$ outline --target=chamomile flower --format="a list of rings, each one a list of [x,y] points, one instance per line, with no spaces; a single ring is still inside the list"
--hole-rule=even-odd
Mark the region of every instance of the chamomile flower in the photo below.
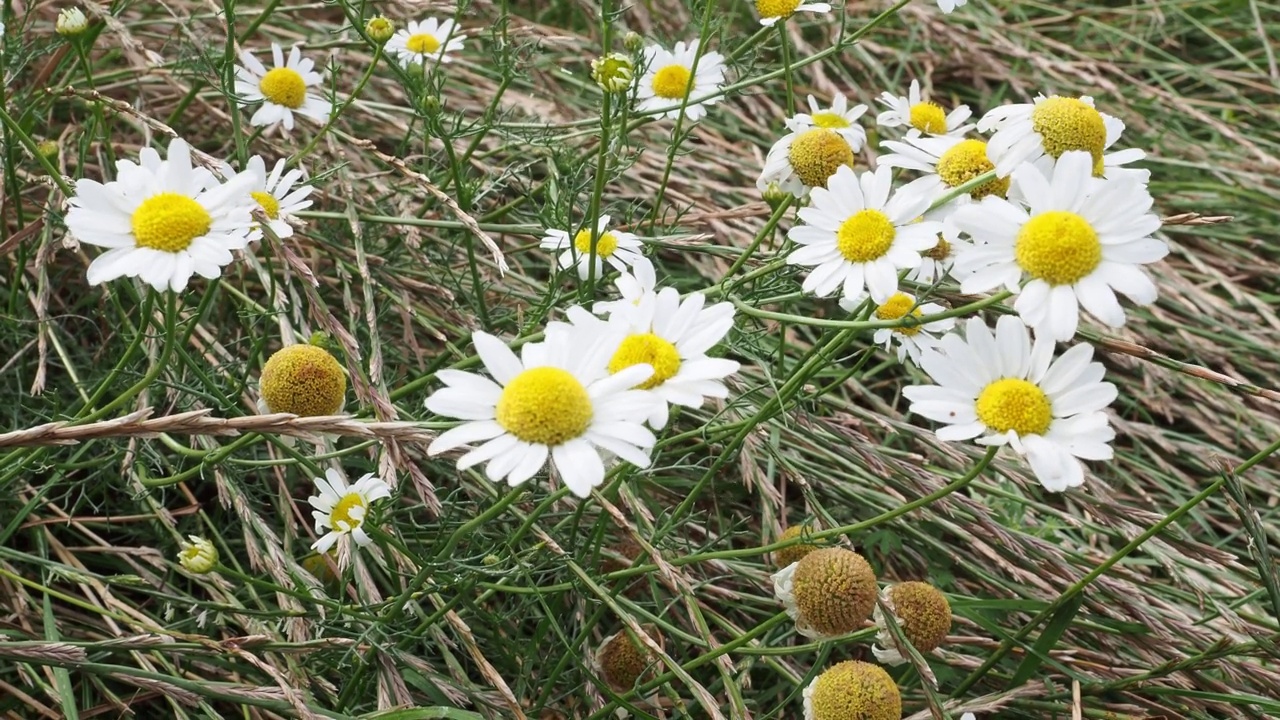
[[[866,140],[866,132],[858,121],[868,109],[866,105],[859,104],[849,108],[847,98],[842,94],[835,94],[830,108],[823,110],[812,94],[807,98],[810,113],[799,113],[785,121],[786,127],[793,132],[800,132],[813,128],[824,128],[838,133],[845,138],[854,152],[860,151]]]
[[[873,570],[861,555],[841,547],[827,547],[810,552],[772,576],[775,596],[789,616],[795,620],[797,633],[812,639],[830,639],[858,630],[872,614],[877,595],[876,579]]]
[[[958,230],[950,220],[950,216],[956,208],[956,204],[950,203],[942,207],[925,213],[924,218],[942,223],[942,229],[933,248],[921,252],[921,263],[906,275],[907,280],[924,285],[933,285],[939,282],[949,274],[958,255],[969,247],[969,243],[961,238]]]
[[[614,282],[615,287],[621,297],[617,300],[596,302],[591,308],[596,315],[607,316],[621,309],[630,308],[639,305],[643,298],[656,292],[656,273],[652,262],[644,256],[640,256],[631,264],[630,273],[622,272]]]
[[[425,20],[408,22],[407,27],[396,32],[386,44],[386,51],[394,54],[405,68],[425,66],[436,62],[447,63],[451,62],[451,54],[459,52],[463,49],[466,34],[456,32],[456,23],[451,19],[438,20],[433,17]]]
[[[904,362],[908,356],[913,363],[919,364],[921,352],[937,345],[939,335],[952,330],[955,322],[952,317],[920,324],[905,324],[901,327],[876,329],[872,340],[888,351],[896,342],[898,362]],[[907,293],[897,292],[879,304],[874,312],[875,319],[884,321],[900,319],[909,314],[916,318],[943,312],[947,309],[935,303],[919,303],[915,297]],[[866,296],[840,300],[841,308],[851,312],[861,305]]]
[[[854,164],[854,149],[844,135],[834,130],[815,127],[790,133],[781,138],[770,150],[756,184],[758,189],[764,194],[774,185],[782,191],[797,197],[806,197],[812,188],[825,188],[830,178],[841,168],[852,168]]]
[[[975,439],[979,445],[1009,446],[1026,458],[1038,479],[1047,490],[1057,492],[1084,484],[1084,469],[1080,460],[1109,460],[1114,454],[1109,444],[1115,435],[1104,409],[1118,396],[1114,384],[1102,381],[1105,371],[1103,364],[1092,362],[1093,348],[1087,344],[1073,346],[1054,361],[1054,340],[1039,334],[1032,343],[1026,325],[1018,317],[1006,316],[999,319],[994,336],[981,318],[969,318],[963,339],[955,332],[944,337],[935,349],[924,352],[920,365],[938,385],[911,386],[902,390],[912,412],[945,425],[936,432],[938,439],[945,442]]]
[[[963,6],[967,4],[968,0],[936,0],[939,7],[943,12],[948,14],[955,10],[955,8]]]
[[[609,324],[621,326],[625,334],[608,361],[608,371],[613,375],[640,364],[653,367],[653,375],[637,387],[651,391],[661,402],[655,403],[647,421],[652,428],[663,428],[669,419],[669,404],[700,408],[707,398],[727,399],[729,391],[722,381],[741,367],[737,361],[707,356],[707,352],[722,340],[733,326],[735,312],[732,303],[722,302],[707,307],[704,294],[693,293],[682,299],[675,288],[665,288],[658,292],[642,297],[636,305],[615,310],[608,321],[595,317],[582,308],[571,308],[567,315],[573,324],[602,335],[610,332]]]
[[[294,127],[294,113],[299,114],[318,123],[328,122],[332,106],[328,100],[310,93],[308,89],[320,86],[323,80],[321,74],[315,71],[313,61],[302,57],[300,49],[296,46],[292,47],[286,60],[280,45],[272,43],[273,68],[269,70],[248,51],[242,51],[240,57],[242,65],[235,66],[236,78],[235,91],[244,105],[263,103],[250,119],[251,126],[271,126],[282,123],[285,130],[291,131]]]
[[[301,185],[295,190],[293,186],[306,175],[302,169],[295,169],[285,172],[286,159],[279,159],[270,173],[267,172],[264,159],[256,155],[249,159],[246,170],[254,178],[255,183],[250,193],[261,211],[268,219],[268,226],[275,235],[281,238],[290,237],[294,231],[290,221],[294,219],[294,214],[311,206],[314,202],[308,198],[314,188],[309,185]],[[224,177],[231,177],[235,172],[229,164],[223,162],[220,171]],[[261,239],[262,233],[256,225],[250,236],[251,241]]]
[[[881,606],[887,608],[910,644],[922,654],[927,654],[941,646],[950,631],[952,620],[950,605],[945,596],[933,586],[925,582],[911,581],[888,586],[880,593],[880,602],[872,613],[877,629],[877,644],[872,647],[876,660],[884,664],[895,665],[906,663],[907,659],[891,631]]]
[[[900,691],[885,669],[873,664],[859,661],[844,661],[830,667],[813,680],[803,691],[804,720],[901,720],[902,710]]]
[[[346,475],[340,470],[330,468],[325,471],[325,477],[314,478],[318,494],[308,498],[315,524],[315,533],[322,534],[310,548],[323,555],[330,550],[341,537],[349,534],[359,546],[366,546],[373,541],[363,528],[371,503],[390,496],[390,489],[386,482],[372,474],[366,474],[349,487]]]
[[[971,109],[966,105],[961,105],[948,113],[937,103],[923,100],[919,80],[912,80],[907,96],[897,96],[888,92],[882,93],[877,101],[888,108],[876,117],[877,124],[887,127],[909,126],[906,137],[917,137],[923,134],[932,135],[949,135],[962,136],[974,126],[965,122],[973,115]]]
[[[647,646],[633,639],[625,631],[620,631],[603,639],[592,659],[595,672],[616,692],[626,692],[645,679],[653,674],[658,658]],[[648,636],[661,646],[663,642],[663,638],[656,625],[646,624],[641,627]]]
[[[209,573],[217,566],[219,558],[219,552],[212,542],[200,536],[188,535],[189,541],[180,541],[180,551],[178,559],[182,567],[195,574],[203,575]]]
[[[1017,193],[1029,206],[1029,211],[996,196],[957,210],[949,221],[980,244],[958,256],[954,270],[965,294],[983,292],[1001,285],[1018,294],[1014,307],[1031,328],[1056,340],[1067,340],[1076,333],[1080,307],[1108,327],[1121,327],[1127,318],[1115,294],[1120,293],[1141,306],[1153,303],[1157,296],[1156,285],[1139,266],[1158,261],[1169,252],[1165,242],[1150,236],[1160,227],[1160,219],[1150,212],[1153,201],[1144,184],[1128,179],[1102,179],[1091,177],[1092,160],[1088,152],[1070,151],[1058,160],[1050,177],[1028,163],[1014,171],[1012,181]]]
[[[304,417],[332,415],[340,413],[344,406],[347,383],[345,370],[335,357],[322,347],[309,344],[294,344],[282,348],[272,354],[264,365],[260,379],[258,408],[261,413],[289,413]]]
[[[1124,122],[1096,110],[1093,99],[1087,96],[1073,97],[1038,95],[1033,103],[1005,105],[989,111],[978,123],[978,130],[985,133],[995,131],[988,143],[988,154],[1001,177],[1008,176],[1023,162],[1035,162],[1046,156],[1057,158],[1068,151],[1086,151],[1091,155],[1093,175],[1114,179],[1127,178],[1145,183],[1149,177],[1149,171],[1123,167],[1146,157],[1141,149],[1132,149],[1109,153],[1105,152],[1119,140],[1124,128]]]
[[[525,482],[545,466],[549,458],[566,486],[581,498],[604,481],[604,465],[600,453],[606,451],[640,467],[648,467],[655,436],[642,425],[657,401],[648,391],[633,389],[653,376],[653,367],[640,363],[610,375],[608,366],[622,339],[622,332],[599,333],[564,323],[551,323],[546,330],[546,342],[524,345],[520,358],[495,337],[478,331],[472,336],[476,351],[493,378],[456,370],[442,370],[437,375],[446,386],[427,398],[426,407],[435,414],[468,421],[438,436],[427,449],[432,456],[472,443],[482,443],[458,459],[459,471],[487,461],[486,474],[493,482],[505,479],[512,487]]]
[[[607,231],[611,219],[610,215],[600,215],[596,230],[597,238],[595,250],[595,278],[603,277],[605,262],[617,270],[623,273],[641,257],[642,241],[634,234],[618,231]],[[571,239],[568,232],[555,229],[546,229],[540,244],[541,248],[560,252],[558,264],[565,269],[576,267],[579,277],[584,280],[590,276],[590,268],[592,232],[589,228],[581,228]]]
[[[672,52],[654,44],[644,49],[646,71],[639,83],[637,98],[639,102],[637,110],[642,113],[665,109],[657,119],[677,119],[680,114],[680,104],[688,97],[685,114],[690,121],[696,122],[706,115],[705,107],[715,104],[720,98],[707,96],[719,90],[724,81],[724,58],[720,53],[712,51],[698,56],[698,41],[689,44],[676,42]],[[695,59],[698,65],[694,71]]]
[[[858,297],[866,288],[874,300],[882,301],[898,291],[898,271],[917,267],[920,263],[920,253],[936,245],[940,224],[932,221],[916,221],[931,203],[931,197],[922,191],[919,179],[892,192],[892,169],[885,167],[858,176],[849,167],[842,167],[830,178],[827,188],[815,188],[811,195],[811,204],[797,212],[804,224],[792,228],[787,236],[802,247],[788,255],[788,263],[814,267],[802,284],[805,291],[824,297],[841,288],[844,297]]]
[[[760,16],[760,24],[766,26],[772,26],[781,20],[785,20],[797,12],[811,12],[821,14],[830,13],[832,6],[826,3],[803,3],[799,0],[754,0],[754,4]]]
[[[877,165],[918,171],[932,182],[924,186],[933,196],[939,196],[996,168],[988,158],[986,144],[983,140],[967,139],[957,136],[907,138],[903,141],[885,141],[880,146],[889,151],[877,160]],[[979,185],[955,199],[964,203],[969,199],[978,200],[989,195],[1006,197],[1010,180],[998,177]]]
[[[211,279],[219,277],[221,267],[233,261],[232,251],[245,248],[249,240],[253,199],[248,193],[254,181],[248,173],[240,173],[223,184],[208,170],[191,166],[190,146],[180,138],[171,141],[164,161],[152,147],[141,150],[139,164],[128,160],[117,161],[117,180],[103,184],[89,179],[79,179],[65,221],[70,232],[83,243],[110,249],[91,262],[87,275],[92,286],[121,277],[139,277],[157,290],[184,291],[193,273]]]

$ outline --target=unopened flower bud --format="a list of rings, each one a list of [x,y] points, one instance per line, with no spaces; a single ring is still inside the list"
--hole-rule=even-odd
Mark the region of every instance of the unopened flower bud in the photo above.
[[[396,30],[395,23],[383,16],[379,15],[372,18],[366,23],[365,32],[369,39],[373,42],[379,45],[385,44],[394,34]]]
[[[179,563],[190,572],[197,574],[207,574],[216,567],[220,555],[211,541],[194,535],[189,537],[190,542],[184,541],[180,543]]]
[[[71,7],[60,11],[56,21],[55,28],[57,33],[66,37],[73,37],[82,33],[87,29],[88,23],[87,19],[83,12],[77,7]]]
[[[632,82],[634,67],[629,56],[619,53],[611,53],[592,61],[592,79],[606,92],[625,92],[630,86]]]
[[[643,38],[640,34],[633,31],[629,31],[624,35],[623,44],[626,49],[634,53],[639,51],[643,46],[644,42]]]

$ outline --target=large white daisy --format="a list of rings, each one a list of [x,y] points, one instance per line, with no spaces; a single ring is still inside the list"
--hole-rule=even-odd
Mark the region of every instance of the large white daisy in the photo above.
[[[293,233],[294,214],[311,206],[314,202],[308,198],[314,188],[310,185],[301,185],[295,190],[294,185],[306,175],[301,168],[286,171],[286,159],[279,159],[268,175],[263,157],[255,155],[249,159],[246,170],[255,180],[250,193],[261,211],[268,219],[268,226],[276,236],[281,238],[290,237]],[[223,162],[220,168],[221,175],[228,178],[236,174],[230,164]],[[250,237],[251,242],[262,238],[262,231],[255,225]]]
[[[582,498],[603,482],[605,471],[600,451],[606,451],[640,467],[648,467],[655,436],[642,425],[659,401],[649,391],[633,389],[653,376],[653,367],[641,363],[611,375],[608,365],[623,338],[620,325],[614,332],[599,333],[566,323],[549,323],[545,342],[524,345],[520,358],[496,338],[479,331],[472,336],[476,351],[494,380],[465,371],[441,370],[437,377],[447,385],[427,398],[426,407],[435,414],[468,421],[440,435],[427,449],[432,456],[472,443],[482,443],[457,461],[459,471],[487,461],[486,474],[493,482],[505,479],[512,486],[525,482],[545,466],[549,457],[566,487]]]
[[[787,236],[802,247],[788,255],[788,263],[814,267],[802,284],[805,291],[824,297],[841,288],[843,297],[858,297],[866,288],[878,303],[898,291],[898,271],[916,268],[921,262],[920,253],[936,246],[941,225],[933,221],[918,221],[931,202],[918,180],[892,191],[892,169],[885,167],[858,176],[849,167],[842,167],[830,178],[827,188],[814,188],[810,205],[798,211],[798,216],[805,224],[791,228]]]
[[[1054,362],[1054,341],[1040,334],[1032,345],[1026,325],[1017,317],[1006,316],[999,319],[994,336],[981,318],[968,319],[964,339],[954,332],[944,337],[936,348],[923,353],[920,365],[937,384],[904,388],[903,395],[911,402],[910,411],[945,425],[937,431],[938,439],[946,442],[974,439],[981,445],[1010,446],[1026,458],[1045,489],[1056,492],[1084,484],[1084,469],[1079,460],[1110,460],[1114,454],[1109,444],[1115,435],[1104,409],[1118,396],[1114,384],[1101,381],[1106,371],[1101,363],[1092,362],[1093,348],[1086,344],[1073,346]]]
[[[952,317],[923,323],[908,324],[895,328],[877,328],[873,336],[873,342],[888,351],[896,343],[898,362],[904,362],[908,357],[918,366],[922,351],[935,347],[940,335],[951,330],[956,322]],[[909,314],[915,318],[944,312],[947,308],[935,303],[921,303],[912,295],[898,291],[883,302],[877,304],[874,314],[875,319],[883,321],[898,320]],[[847,312],[853,312],[866,300],[865,296],[840,299],[839,306]]]
[[[1057,340],[1067,340],[1076,333],[1080,307],[1108,327],[1121,327],[1127,318],[1115,294],[1120,293],[1141,306],[1153,303],[1157,296],[1157,287],[1139,266],[1160,260],[1169,252],[1166,242],[1150,236],[1160,227],[1160,219],[1150,211],[1154,201],[1143,184],[1130,179],[1104,179],[1091,177],[1092,160],[1088,152],[1072,151],[1060,157],[1048,178],[1034,166],[1026,163],[1013,172],[1011,193],[1023,198],[1029,209],[995,196],[956,210],[949,221],[976,242],[958,256],[954,269],[964,293],[984,292],[1001,285],[1018,294],[1014,307],[1030,327]]]
[[[906,137],[916,137],[922,134],[963,136],[974,125],[965,123],[972,115],[971,109],[966,105],[961,105],[947,113],[939,104],[923,100],[919,80],[912,80],[907,96],[897,96],[886,91],[880,95],[877,101],[888,108],[876,117],[877,124],[887,127],[909,127]]]
[[[706,115],[705,107],[717,103],[720,97],[706,97],[719,90],[724,81],[724,58],[720,53],[712,51],[698,57],[698,41],[688,44],[682,41],[676,43],[671,52],[655,44],[644,49],[644,59],[646,70],[639,83],[637,98],[639,102],[637,110],[642,113],[665,109],[658,117],[662,119],[678,119],[680,112],[680,105],[686,96],[690,98],[685,110],[686,118],[696,122]],[[697,62],[696,74],[694,70],[695,58]]]
[[[240,57],[242,64],[235,67],[236,78],[235,91],[242,103],[250,105],[262,102],[262,106],[251,117],[250,124],[254,126],[273,126],[280,122],[287,131],[294,128],[294,114],[297,113],[318,123],[328,122],[332,104],[327,99],[310,93],[308,89],[321,85],[323,78],[315,69],[313,60],[303,58],[297,46],[291,47],[287,63],[280,45],[272,43],[273,68],[269,70],[248,51],[242,51]]]
[[[363,527],[367,516],[369,506],[376,501],[390,496],[390,488],[383,480],[371,474],[364,475],[352,485],[348,486],[346,475],[339,470],[331,468],[325,471],[325,477],[314,478],[318,495],[311,496],[308,501],[314,509],[312,513],[317,534],[323,533],[311,548],[321,554],[328,552],[342,536],[350,535],[360,547],[370,544],[372,540]]]
[[[1145,183],[1149,178],[1149,171],[1124,167],[1145,157],[1145,152],[1137,148],[1109,153],[1105,152],[1118,141],[1125,127],[1123,121],[1095,110],[1093,98],[1087,96],[1071,97],[1038,95],[1032,103],[1006,105],[990,110],[978,123],[979,132],[994,132],[988,143],[988,154],[1001,178],[1008,175],[1024,162],[1035,162],[1046,156],[1057,158],[1067,151],[1085,151],[1091,154],[1093,174],[1113,179],[1127,178]]]
[[[453,19],[438,20],[432,17],[425,20],[408,22],[407,27],[396,32],[386,44],[386,51],[395,55],[405,68],[420,67],[437,62],[446,63],[452,62],[450,55],[463,50],[466,34],[456,32],[456,25]]]
[[[811,12],[821,14],[829,13],[833,7],[827,3],[803,3],[799,0],[754,0],[754,4],[760,16],[760,24],[766,26],[773,26],[778,22],[788,18],[797,12]]]
[[[223,184],[207,169],[192,166],[189,144],[179,138],[171,141],[164,161],[152,147],[140,151],[140,164],[127,160],[116,161],[117,180],[103,184],[90,179],[78,179],[65,221],[70,233],[82,242],[110,249],[90,263],[87,275],[91,286],[122,277],[139,277],[157,290],[184,291],[193,273],[211,279],[219,277],[221,267],[233,261],[232,251],[245,248],[250,238],[254,200],[250,194],[255,179],[248,173],[239,173]]]
[[[827,188],[827,183],[839,168],[852,168],[854,164],[854,149],[844,135],[832,129],[814,127],[790,133],[781,138],[769,151],[756,185],[762,193],[773,183],[781,190],[797,197],[806,197],[812,188]]]
[[[854,152],[860,151],[866,140],[866,131],[858,122],[868,109],[866,105],[859,104],[849,108],[847,97],[838,93],[834,96],[831,108],[823,109],[812,95],[807,96],[810,113],[799,113],[785,121],[786,127],[793,132],[799,132],[812,128],[822,128],[835,131],[844,137]]]
[[[642,256],[643,242],[633,233],[606,230],[612,218],[608,215],[601,215],[597,222],[595,256],[595,278],[603,277],[605,262],[617,270],[623,273]],[[585,280],[590,276],[592,231],[588,228],[581,228],[571,238],[568,232],[556,229],[546,229],[540,244],[540,248],[560,252],[558,260],[561,267],[567,269],[576,267],[580,278]]]

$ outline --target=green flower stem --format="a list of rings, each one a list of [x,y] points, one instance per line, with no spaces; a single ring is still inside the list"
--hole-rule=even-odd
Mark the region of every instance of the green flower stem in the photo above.
[[[580,292],[580,297],[584,303],[595,297],[596,273],[596,264],[598,256],[598,245],[601,235],[598,221],[602,196],[606,178],[610,153],[611,101],[613,93],[605,92],[602,97],[599,150],[588,212],[586,216],[589,222],[590,242],[588,257],[588,273],[587,280]],[[576,235],[570,234],[569,239],[571,250],[576,253]],[[607,0],[602,5],[602,13],[607,14]]]
[[[12,134],[30,154],[46,171],[65,196],[69,198],[75,195],[74,188],[53,164],[49,159],[39,152],[37,144],[8,113],[5,107],[0,103],[0,120]]]
[[[1008,291],[1001,292],[986,298],[948,310],[918,317],[909,314],[897,319],[856,321],[833,320],[759,310],[735,298],[731,300],[738,309],[746,315],[766,319],[816,327],[856,330],[870,330],[886,328],[910,328],[945,319],[966,316],[999,303],[1013,295]]]
[[[794,116],[796,112],[795,103],[795,94],[790,41],[785,28],[787,20],[783,19],[773,25],[777,29],[780,42],[783,68],[783,75],[785,83],[787,112],[789,116]]]
[[[178,310],[177,305],[177,293],[168,292],[163,330],[162,351],[156,362],[139,381],[100,409],[78,417],[71,424],[76,425],[94,422],[113,413],[129,401],[154,383],[167,366],[177,346],[180,342],[177,336],[176,327]],[[84,408],[88,412],[92,407],[91,403]]]
[[[723,287],[732,276],[737,273],[757,250],[765,238],[772,234],[781,220],[794,203],[794,197],[788,197],[773,211],[766,223],[756,235],[746,250],[742,252],[726,272],[719,286]],[[735,288],[736,284],[729,289]]]
[[[379,44],[375,46],[374,55],[365,72],[356,86],[343,103],[334,110],[325,124],[308,142],[305,146],[287,160],[287,167],[295,167],[314,150],[317,145],[343,114],[357,99],[371,78],[383,56],[384,48]]]

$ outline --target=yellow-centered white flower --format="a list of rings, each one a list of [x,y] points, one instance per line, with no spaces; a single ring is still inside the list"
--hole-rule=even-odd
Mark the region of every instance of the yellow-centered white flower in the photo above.
[[[1129,149],[1110,153],[1105,152],[1119,140],[1125,126],[1121,120],[1097,111],[1090,96],[1073,97],[1037,95],[1033,103],[1011,104],[992,109],[976,125],[982,133],[994,132],[988,143],[988,154],[1001,178],[1009,175],[1022,163],[1039,161],[1047,156],[1055,159],[1070,151],[1083,151],[1091,154],[1093,175],[1114,179],[1125,178],[1145,183],[1149,180],[1149,171],[1123,167],[1146,157],[1142,149]],[[1042,172],[1048,169],[1040,165]]]
[[[390,488],[384,481],[372,474],[366,474],[349,487],[345,473],[339,470],[331,468],[325,471],[325,477],[314,478],[318,494],[307,498],[313,509],[312,513],[315,524],[315,532],[322,535],[310,548],[321,554],[327,553],[342,536],[349,535],[360,546],[366,546],[373,541],[364,528],[370,504],[390,496]]]
[[[117,180],[103,184],[90,179],[78,179],[65,221],[71,234],[84,243],[109,249],[90,263],[87,274],[91,286],[122,277],[138,277],[157,290],[184,291],[193,273],[209,279],[218,278],[221,267],[233,261],[232,251],[246,248],[251,230],[254,201],[250,194],[255,179],[248,173],[239,173],[223,184],[210,170],[192,166],[189,144],[176,138],[168,146],[167,159],[162,160],[156,149],[143,148],[138,163],[127,160],[116,161]]]
[[[994,336],[981,318],[969,318],[965,327],[965,337],[950,332],[932,349],[923,352],[920,365],[937,384],[904,388],[903,395],[911,402],[910,411],[945,425],[937,430],[938,439],[947,442],[974,439],[981,445],[1009,446],[1026,457],[1037,478],[1047,490],[1057,492],[1084,484],[1084,470],[1080,460],[1109,460],[1114,454],[1109,444],[1115,435],[1104,410],[1117,396],[1115,385],[1102,381],[1106,370],[1101,363],[1092,362],[1093,348],[1086,344],[1075,345],[1054,361],[1054,340],[1038,334],[1033,345],[1027,328],[1018,317],[1006,316],[999,319]]]
[[[918,366],[922,351],[935,347],[940,335],[951,330],[956,322],[952,317],[926,322],[907,321],[901,327],[876,329],[873,338],[874,343],[888,350],[896,344],[898,362],[905,362],[908,357]],[[944,312],[946,308],[935,303],[921,303],[912,295],[898,291],[884,301],[877,304],[872,316],[875,320],[884,321],[900,320],[909,315],[915,319]],[[853,312],[867,299],[865,295],[853,299],[845,298],[839,301],[839,306],[847,312]]]
[[[434,18],[428,18],[422,21],[412,21],[404,28],[396,32],[386,44],[386,51],[394,55],[405,68],[421,67],[437,63],[449,63],[452,59],[450,55],[463,50],[466,34],[457,32],[455,21],[451,19],[438,20]]]
[[[898,96],[888,92],[882,93],[876,100],[888,109],[879,114],[876,119],[877,124],[887,127],[908,127],[906,137],[917,137],[921,135],[949,135],[962,136],[969,130],[973,128],[973,124],[966,124],[973,112],[967,105],[960,105],[948,113],[937,103],[923,100],[919,80],[912,80],[907,96]]]
[[[797,213],[804,224],[791,228],[787,237],[800,246],[787,257],[788,263],[813,267],[803,283],[803,290],[824,297],[840,289],[844,298],[856,298],[866,289],[874,300],[881,303],[898,291],[898,272],[920,266],[922,252],[935,247],[941,223],[919,219],[932,200],[918,180],[892,191],[892,169],[885,167],[857,176],[849,167],[842,167],[830,178],[827,188],[815,188],[811,194],[811,204]]]
[[[308,184],[303,184],[294,189],[294,185],[305,176],[305,171],[300,168],[286,171],[286,159],[279,159],[269,174],[266,169],[265,160],[260,156],[255,155],[250,158],[245,171],[255,179],[250,192],[258,208],[268,220],[268,226],[275,235],[281,238],[289,237],[295,232],[291,223],[296,221],[294,214],[311,206],[313,202],[309,197],[314,188]],[[236,173],[231,165],[225,162],[220,165],[220,173],[227,179]],[[250,241],[260,240],[263,234],[256,223],[250,237]]]
[[[648,113],[661,110],[657,119],[677,119],[680,114],[680,104],[688,97],[685,113],[688,120],[696,122],[706,115],[705,107],[717,103],[720,97],[712,95],[718,91],[724,82],[724,58],[720,53],[712,51],[698,56],[699,41],[688,44],[682,41],[676,43],[672,52],[654,44],[644,49],[645,73],[638,84],[637,99],[639,112]]]
[[[622,273],[635,264],[642,256],[643,243],[635,234],[619,231],[611,231],[607,229],[612,217],[608,215],[601,215],[597,221],[595,249],[595,278],[603,277],[605,262]],[[571,236],[568,232],[556,229],[546,229],[540,244],[540,248],[559,252],[558,260],[560,267],[567,269],[576,267],[579,277],[585,281],[590,275],[592,252],[592,233],[590,228],[581,228]]]
[[[249,118],[252,126],[274,126],[279,123],[288,131],[293,131],[295,112],[317,123],[327,123],[331,110],[331,103],[327,99],[311,93],[310,89],[322,85],[322,75],[314,70],[314,61],[302,57],[300,49],[296,46],[292,47],[286,60],[280,45],[272,43],[273,67],[269,70],[253,55],[246,50],[240,53],[241,64],[235,67],[236,80],[235,91],[240,101],[247,106],[261,102],[262,106]]]
[[[809,113],[799,113],[785,121],[786,127],[794,133],[813,128],[822,128],[835,131],[845,138],[854,152],[860,151],[866,140],[866,131],[858,122],[868,109],[866,105],[859,104],[849,108],[847,97],[838,93],[833,96],[832,106],[823,110],[813,95],[807,95],[807,101],[810,109]]]
[[[639,467],[648,467],[655,436],[642,425],[659,401],[649,391],[635,389],[653,375],[653,367],[642,363],[611,374],[608,367],[624,336],[622,326],[610,324],[608,333],[554,321],[547,326],[545,342],[524,345],[519,357],[497,338],[478,331],[472,341],[480,358],[493,379],[465,371],[442,370],[437,375],[445,385],[425,401],[430,412],[467,421],[437,437],[427,449],[432,456],[469,444],[481,443],[458,459],[459,471],[486,462],[486,474],[492,481],[506,480],[511,487],[527,481],[551,461],[564,484],[579,497],[585,497],[604,480],[603,450]]]
[[[799,0],[754,0],[753,4],[760,16],[760,24],[766,26],[773,26],[778,22],[787,19],[797,12],[810,12],[820,14],[828,14],[833,7],[827,3],[803,3]]]
[[[1087,152],[1070,151],[1057,160],[1050,177],[1026,162],[1013,172],[1011,194],[1024,199],[1027,209],[995,195],[957,210],[948,220],[976,242],[959,254],[953,269],[965,294],[985,292],[1002,285],[1019,294],[1013,306],[1029,326],[1055,340],[1067,340],[1076,333],[1080,307],[1108,327],[1121,327],[1127,318],[1115,294],[1120,293],[1141,306],[1156,301],[1157,287],[1140,266],[1158,261],[1169,252],[1166,242],[1150,236],[1160,228],[1160,219],[1150,211],[1153,201],[1145,185],[1129,178],[1103,179],[1091,175],[1092,159]]]
[[[792,132],[784,136],[770,149],[756,185],[763,194],[773,185],[785,192],[797,197],[806,197],[812,188],[825,188],[830,178],[841,168],[852,168],[855,161],[854,149],[845,135],[833,129],[813,127]]]

